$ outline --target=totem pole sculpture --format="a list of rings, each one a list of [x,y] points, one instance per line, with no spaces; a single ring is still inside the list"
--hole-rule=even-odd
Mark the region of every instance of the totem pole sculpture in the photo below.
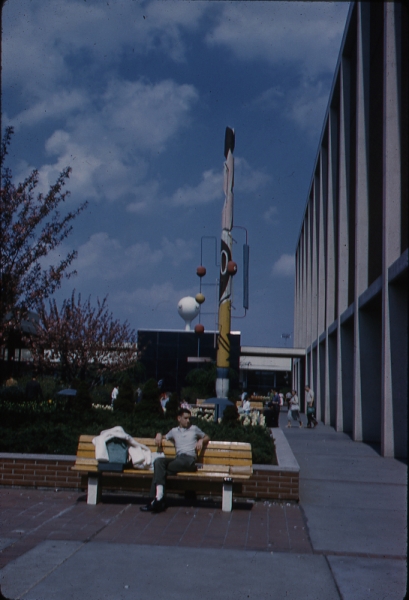
[[[232,259],[232,250],[233,206],[234,197],[233,193],[234,181],[234,160],[233,155],[235,143],[235,134],[233,129],[227,127],[225,135],[225,148],[224,153],[226,160],[224,164],[224,187],[225,200],[222,215],[221,249],[220,270],[219,305],[219,333],[216,366],[217,366],[216,393],[218,398],[227,398],[229,390],[230,347],[231,309],[232,285],[232,276],[237,272],[237,265]]]

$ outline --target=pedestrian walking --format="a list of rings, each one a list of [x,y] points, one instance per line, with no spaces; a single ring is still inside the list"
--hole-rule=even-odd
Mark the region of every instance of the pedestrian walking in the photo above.
[[[313,425],[314,429],[318,424],[318,422],[315,417],[315,395],[312,389],[307,385],[305,386],[306,398],[306,403],[307,411],[306,409],[307,417],[307,428],[312,428]]]
[[[299,427],[302,428],[303,424],[299,414],[300,409],[298,396],[296,390],[292,390],[292,396],[290,400],[290,409],[288,413],[288,420],[287,427],[291,427],[291,418],[295,421],[299,421]]]

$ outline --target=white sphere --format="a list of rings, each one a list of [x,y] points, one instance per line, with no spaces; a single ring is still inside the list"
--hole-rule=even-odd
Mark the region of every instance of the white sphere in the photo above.
[[[178,312],[179,314],[185,322],[185,329],[190,331],[190,325],[192,320],[199,314],[200,308],[198,303],[194,297],[184,297],[179,301],[178,306]]]

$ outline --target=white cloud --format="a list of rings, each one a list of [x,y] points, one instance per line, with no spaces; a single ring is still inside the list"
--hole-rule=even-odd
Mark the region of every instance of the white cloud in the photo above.
[[[7,2],[3,10],[3,70],[4,84],[11,86],[17,85],[37,98],[43,98],[57,85],[61,86],[69,77],[69,64],[71,59],[83,56],[83,70],[95,68],[93,59],[103,60],[105,72],[121,61],[124,52],[144,54],[161,51],[173,61],[182,61],[185,57],[186,49],[182,39],[183,31],[196,31],[204,12],[209,10],[208,3],[196,2],[126,2],[114,0],[103,4],[98,0],[69,0],[55,0],[51,3],[34,3],[29,0],[19,0],[19,3]],[[44,23],[51,24],[45,28]]]
[[[276,207],[275,206],[271,206],[264,212],[263,216],[264,220],[269,223],[274,223],[276,222],[274,218],[273,217],[277,215],[278,211]]]
[[[253,106],[267,111],[278,110],[286,118],[294,123],[303,131],[311,135],[316,135],[320,130],[324,117],[329,98],[329,85],[322,80],[319,80],[305,76],[303,76],[296,87],[290,89],[285,92],[279,85],[266,90],[258,97],[253,102]]]
[[[224,6],[218,22],[213,31],[207,34],[206,40],[208,44],[227,47],[239,59],[245,61],[262,59],[272,64],[299,63],[300,69],[311,74],[334,71],[339,44],[334,44],[334,39],[341,40],[348,10],[348,3],[335,2],[234,2]]]
[[[100,115],[106,125],[108,124],[111,135],[115,133],[115,138],[123,144],[124,135],[128,143],[132,142],[139,150],[147,150],[157,153],[163,151],[168,140],[182,127],[186,127],[189,121],[188,116],[193,103],[198,100],[198,93],[192,85],[184,84],[180,85],[168,79],[155,84],[139,81],[135,82],[115,80],[110,82],[108,89],[103,97],[104,105]]]
[[[285,116],[297,124],[303,130],[310,134],[317,134],[321,128],[329,98],[329,91],[327,87],[323,85],[322,81],[318,81],[314,82],[310,80],[304,79],[297,90],[290,92],[286,107],[283,112]]]
[[[74,90],[70,91],[62,91],[48,95],[47,98],[34,103],[31,107],[21,112],[11,119],[7,116],[7,122],[13,125],[16,132],[23,126],[37,125],[44,121],[57,118],[65,117],[70,114],[77,111],[83,111],[89,108],[89,97],[84,93],[79,90]]]
[[[255,169],[242,157],[237,157],[235,160],[235,172],[234,170],[235,185],[241,192],[253,193],[261,189],[271,181],[271,176],[259,170]]]
[[[184,262],[194,257],[193,248],[196,249],[196,243],[189,241],[183,240],[179,238],[171,241],[166,237],[164,237],[161,242],[164,255],[171,263],[174,267],[178,267]]]
[[[140,270],[145,271],[157,265],[163,260],[164,252],[160,249],[152,249],[147,242],[136,243],[126,248],[122,246],[119,240],[111,237],[105,232],[100,232],[92,235],[87,242],[78,247],[78,257],[75,263],[75,267],[78,272],[78,278],[87,280],[94,278],[105,280],[118,280],[133,272],[137,273]]]
[[[174,267],[178,267],[184,262],[191,259],[193,255],[194,242],[177,238],[173,240],[163,237],[158,248],[153,248],[149,243],[144,241],[124,247],[118,239],[111,237],[106,231],[93,234],[84,244],[79,246],[77,259],[74,264],[80,280],[100,279],[106,281],[120,280],[132,275],[136,277],[145,275],[161,264]]]
[[[134,82],[119,80],[111,80],[104,94],[94,98],[73,92],[63,97],[66,101],[64,105],[66,126],[62,129],[57,129],[46,141],[45,149],[50,157],[57,157],[55,161],[43,165],[40,170],[41,184],[46,187],[54,183],[60,172],[69,164],[72,168],[70,188],[73,197],[84,197],[97,200],[104,198],[113,201],[126,196],[130,201],[128,207],[129,212],[146,212],[159,191],[156,181],[146,181],[149,156],[157,155],[165,150],[168,143],[184,128],[188,126],[190,112],[199,95],[192,85],[179,85],[169,79],[155,84],[141,81]],[[39,103],[26,115],[17,115],[17,121],[34,124],[34,119],[41,120],[43,103]],[[58,113],[58,98],[62,98],[57,94],[51,106],[54,113]]]
[[[170,199],[171,204],[178,206],[192,206],[210,203],[214,201],[220,201],[223,197],[223,173],[222,169],[218,170],[213,169],[203,172],[201,181],[195,186],[185,185],[174,192]],[[271,177],[263,172],[252,168],[244,158],[236,157],[234,162],[235,166],[234,176],[235,183],[242,193],[252,193],[258,191],[270,181]]]
[[[169,304],[176,309],[178,301],[184,296],[189,294],[192,290],[175,290],[173,282],[166,282],[161,284],[154,284],[148,288],[139,288],[129,292],[122,291],[117,293],[115,296],[116,301],[120,300],[120,301],[133,306],[138,305],[149,307],[153,310],[158,309],[160,304]]]
[[[202,175],[202,179],[196,187],[186,185],[175,191],[170,200],[175,206],[192,206],[202,204],[207,204],[221,198],[223,193],[222,188],[223,178],[221,172],[213,170],[207,170]]]
[[[272,275],[275,276],[289,277],[293,277],[295,272],[295,259],[294,255],[284,254],[273,264],[272,270]]]

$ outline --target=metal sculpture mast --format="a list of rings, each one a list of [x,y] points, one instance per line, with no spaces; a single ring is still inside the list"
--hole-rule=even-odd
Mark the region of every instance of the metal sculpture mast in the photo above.
[[[226,160],[224,164],[224,182],[223,186],[225,198],[222,215],[221,252],[220,266],[219,311],[218,317],[219,325],[219,333],[216,364],[217,368],[216,392],[217,398],[228,397],[229,387],[230,347],[231,311],[232,277],[237,272],[237,266],[232,259],[232,238],[234,193],[233,195],[234,179],[234,159],[233,155],[235,143],[235,134],[233,129],[226,127],[224,155]]]

